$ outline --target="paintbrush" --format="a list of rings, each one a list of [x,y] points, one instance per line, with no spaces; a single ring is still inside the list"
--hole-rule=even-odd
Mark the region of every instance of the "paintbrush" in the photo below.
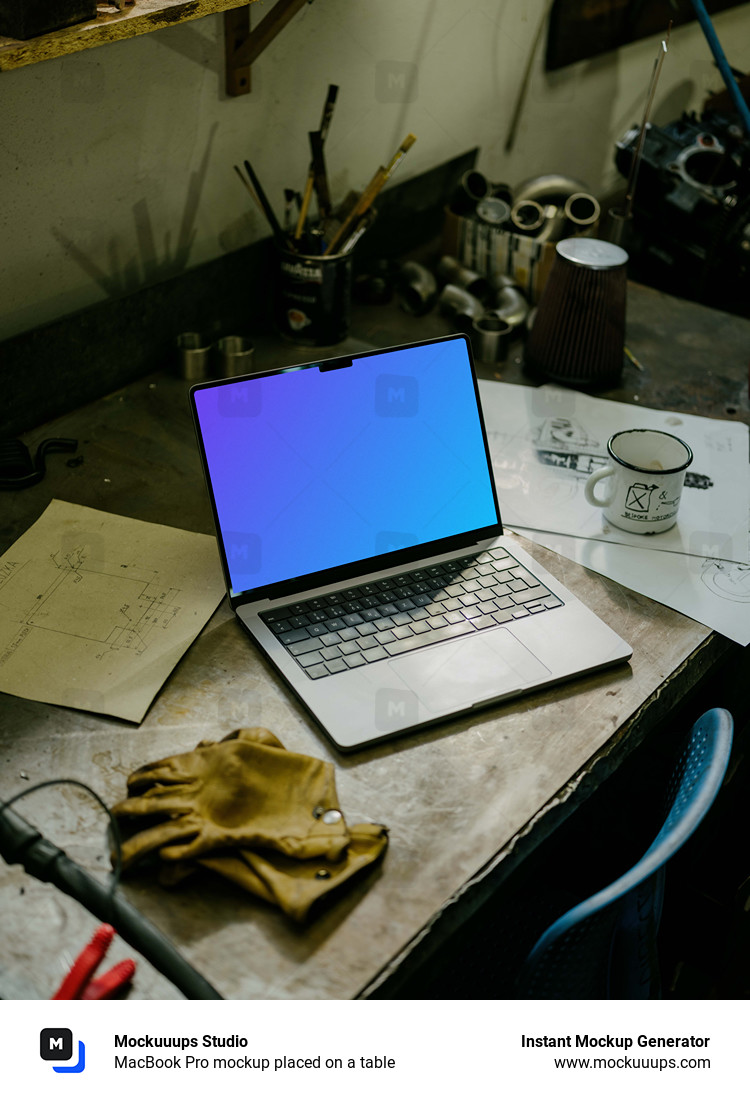
[[[307,216],[308,210],[312,196],[314,181],[314,176],[311,170],[307,178],[294,235],[294,239],[297,240],[301,238]]]
[[[262,213],[264,212],[257,195],[250,185],[240,169],[238,165],[234,165],[234,169],[246,189]]]
[[[273,233],[274,237],[278,244],[285,248],[286,241],[280,225],[264,191],[249,161],[245,160],[244,165],[267,220]]]
[[[354,190],[350,190],[345,197],[339,204],[337,209],[325,221],[323,225],[324,236],[327,245],[333,237],[338,231],[350,212],[359,200],[359,193]]]
[[[338,92],[338,86],[331,84],[328,89],[327,95],[322,113],[320,127],[321,141],[325,141],[329,129]]]
[[[340,251],[341,254],[346,254],[352,251],[364,233],[371,225],[377,215],[377,210],[371,207],[359,220],[355,229],[351,232]]]
[[[294,235],[297,240],[301,237],[309,208],[315,179],[314,167],[312,161],[309,167],[299,215]],[[325,141],[332,117],[338,90],[338,85],[331,84],[329,86],[321,117],[321,121],[319,129],[321,144]]]
[[[416,140],[416,135],[409,133],[399,147],[394,155],[385,167],[380,167],[360,196],[358,201],[333,237],[326,250],[325,255],[332,253],[336,247],[368,210],[405,155]]]
[[[284,191],[285,204],[284,217],[284,230],[288,233],[291,227],[291,217],[292,205],[294,202],[296,193],[293,189],[285,188]]]
[[[322,134],[318,131],[309,134],[312,157],[312,165],[315,191],[317,196],[319,215],[322,221],[331,215],[331,201],[324,156]]]

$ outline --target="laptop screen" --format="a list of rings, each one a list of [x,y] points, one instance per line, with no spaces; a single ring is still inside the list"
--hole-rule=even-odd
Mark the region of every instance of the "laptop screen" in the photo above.
[[[219,533],[224,548],[232,595],[496,525],[499,519],[472,367],[465,338],[458,337],[293,368],[259,376],[200,386],[193,390],[196,416]]]

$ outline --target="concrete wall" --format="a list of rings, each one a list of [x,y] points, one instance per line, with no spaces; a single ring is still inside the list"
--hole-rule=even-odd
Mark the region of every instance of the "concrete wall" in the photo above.
[[[328,83],[340,84],[339,98],[326,149],[334,199],[362,186],[411,129],[419,138],[395,178],[405,179],[477,145],[482,149],[478,166],[493,179],[517,183],[531,175],[557,171],[583,179],[600,196],[618,184],[612,145],[640,116],[658,45],[657,37],[551,75],[543,73],[543,48],[538,48],[514,149],[506,155],[504,145],[515,99],[547,0],[321,0],[303,9],[252,69],[252,95],[230,100],[223,92],[223,21],[219,15],[0,75],[0,340],[87,306],[170,276],[267,235],[267,228],[231,168],[249,156],[280,213],[283,187],[302,187],[307,165],[307,131],[316,128]],[[687,108],[699,108],[707,90],[721,86],[699,27],[695,24],[673,32],[653,115],[655,122],[667,123]],[[715,24],[733,66],[750,68],[750,20],[745,6],[716,17]],[[255,23],[271,5],[253,5]]]

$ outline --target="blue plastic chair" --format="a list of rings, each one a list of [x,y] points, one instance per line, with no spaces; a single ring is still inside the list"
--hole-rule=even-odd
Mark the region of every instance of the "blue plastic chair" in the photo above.
[[[665,821],[652,844],[637,864],[611,884],[563,914],[540,937],[526,959],[516,984],[519,999],[646,999],[661,995],[655,941],[662,909],[666,863],[692,835],[711,806],[722,783],[729,761],[733,732],[733,719],[727,710],[715,709],[708,711],[694,724],[669,783]]]

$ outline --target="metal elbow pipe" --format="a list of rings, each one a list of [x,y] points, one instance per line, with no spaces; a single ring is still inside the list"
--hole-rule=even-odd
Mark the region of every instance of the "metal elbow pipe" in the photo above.
[[[530,309],[528,302],[517,286],[506,286],[500,288],[496,294],[493,312],[498,317],[514,328],[524,324]]]
[[[461,324],[469,324],[484,313],[484,307],[481,302],[465,289],[454,284],[445,284],[439,298],[439,308],[441,313],[453,322]]]
[[[586,185],[580,181],[573,178],[558,174],[548,174],[528,179],[515,189],[514,196],[516,202],[523,200],[532,200],[542,204],[551,203],[562,205],[569,196],[587,191]]]

